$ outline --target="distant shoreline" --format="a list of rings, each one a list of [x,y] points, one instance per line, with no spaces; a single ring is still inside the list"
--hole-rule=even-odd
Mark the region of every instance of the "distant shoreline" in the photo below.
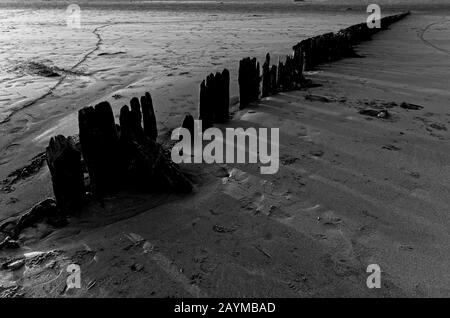
[[[316,3],[309,1],[289,2],[256,2],[252,1],[248,2],[194,1],[136,1],[132,0],[114,1],[104,1],[98,0],[94,1],[82,0],[75,1],[57,0],[24,0],[20,1],[0,0],[0,8],[19,9],[19,8],[42,9],[64,9],[70,4],[78,4],[84,9],[137,10],[181,11],[205,11],[236,12],[248,11],[250,13],[269,13],[275,11],[278,13],[290,13],[310,11],[320,12],[366,11],[366,4],[353,4],[325,2]],[[450,12],[450,3],[425,4],[421,3],[403,3],[399,4],[381,4],[382,10],[387,12],[413,10],[434,12],[439,11],[446,12]]]

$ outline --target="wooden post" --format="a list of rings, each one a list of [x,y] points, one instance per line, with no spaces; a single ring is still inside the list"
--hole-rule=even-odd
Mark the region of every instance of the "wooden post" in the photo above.
[[[154,141],[156,141],[158,135],[156,118],[153,105],[152,99],[150,94],[147,91],[144,96],[141,97],[141,106],[143,119],[144,133],[147,137]]]
[[[51,174],[53,189],[57,204],[60,210],[64,212],[70,212],[75,210],[81,206],[85,195],[84,178],[81,163],[81,153],[76,147],[72,137],[65,138],[62,134],[51,138],[48,146],[46,149],[46,160]]]
[[[132,174],[131,167],[133,163],[133,159],[135,148],[133,144],[133,139],[134,141],[136,137],[133,131],[133,117],[129,108],[126,104],[120,110],[119,120],[120,128],[120,133],[119,154],[120,162],[118,172],[119,179],[120,179],[122,184],[126,184],[132,182],[133,177]],[[141,139],[142,141],[146,139]]]
[[[253,58],[252,61],[253,75],[251,79],[252,87],[252,97],[251,102],[257,101],[259,99],[260,95],[261,76],[260,71],[260,65],[256,58]]]
[[[239,70],[238,81],[239,87],[240,105],[240,109],[244,108],[248,105],[249,101],[249,82],[248,84],[249,78],[249,64],[250,60],[249,58],[245,58],[239,61]]]
[[[279,57],[277,71],[278,71],[277,78],[277,89],[278,91],[282,91],[284,87],[284,66],[280,58]]]
[[[207,80],[209,83],[210,79],[204,80],[203,80],[200,86],[199,110],[199,120],[201,120],[203,129],[209,128],[211,124],[210,115],[211,110],[210,107],[210,95],[209,88],[207,85]],[[207,77],[210,78],[210,76]]]
[[[131,139],[132,131],[131,126],[132,128],[131,120],[131,116],[129,108],[126,104],[121,108],[120,113],[119,119],[120,127],[120,140],[122,141],[127,139]]]
[[[204,118],[202,118],[202,125],[203,129],[206,129],[212,126],[213,126],[214,120],[214,112],[216,107],[215,107],[217,96],[215,92],[215,77],[213,73],[212,73],[206,77],[206,101],[204,113]]]
[[[82,154],[87,166],[93,188],[98,193],[103,193],[112,191],[117,186],[117,179],[114,173],[118,165],[118,137],[112,109],[108,102],[103,102],[93,107],[88,107],[84,108],[79,111],[79,132]]]
[[[300,46],[296,45],[294,48],[293,66],[294,72],[294,87],[298,88],[299,86],[300,88],[302,81],[303,83],[303,54]]]
[[[302,50],[304,53],[304,69],[305,71],[309,71],[312,70],[313,67],[312,62],[312,39],[310,38],[307,39],[302,41],[301,43],[303,43]]]
[[[270,95],[271,91],[271,84],[270,65],[270,54],[268,53],[267,52],[265,61],[262,68],[263,75],[262,76],[262,97],[266,97]]]
[[[229,117],[229,91],[230,77],[229,72],[226,68],[221,73],[217,72],[214,78],[215,83],[214,84],[214,88],[212,91],[213,95],[217,96],[214,113],[214,122],[221,123],[228,121]]]
[[[195,129],[194,124],[195,126],[194,117],[190,114],[186,114],[182,123],[182,125],[181,127],[186,129],[189,131],[190,135],[190,153],[193,154],[193,141],[195,137],[194,134]],[[181,135],[179,141],[183,140],[182,139]]]
[[[142,119],[141,106],[138,98],[134,97],[130,100],[131,114],[131,123],[132,127],[131,128],[136,138],[140,138],[139,139],[144,137],[144,132],[142,126]]]
[[[190,133],[192,138],[194,134],[194,119],[192,115],[190,114],[186,114],[184,119],[182,123],[182,128],[186,128]]]
[[[224,123],[225,122],[229,120],[229,115],[230,95],[230,74],[227,68],[222,71],[222,95],[222,106],[221,119]]]
[[[312,38],[311,45],[311,65],[313,68],[317,66],[318,64],[318,58],[320,53],[318,51],[318,37],[316,36]]]
[[[271,94],[275,94],[278,92],[277,83],[277,67],[276,65],[272,65],[271,72],[270,71],[271,87]]]
[[[222,76],[221,72],[216,72],[212,77],[210,91],[211,101],[212,99],[211,106],[211,110],[212,114],[211,116],[212,120],[212,124],[223,121],[222,120],[222,113],[221,115],[222,109],[222,105],[223,101],[222,100]]]
[[[250,103],[255,101],[259,99],[260,91],[261,78],[260,71],[260,66],[256,58],[246,58],[240,61],[238,83],[239,81],[240,105],[241,110]]]
[[[203,121],[207,116],[206,114],[207,110],[207,92],[205,80],[203,80],[200,85],[199,107],[198,116],[199,120]]]
[[[293,80],[294,76],[293,69],[293,65],[291,56],[287,55],[289,56],[286,56],[285,65],[285,89],[290,90],[293,88]]]

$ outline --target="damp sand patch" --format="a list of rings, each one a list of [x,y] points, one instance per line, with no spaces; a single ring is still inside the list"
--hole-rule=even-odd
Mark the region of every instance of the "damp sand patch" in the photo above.
[[[9,70],[12,72],[24,75],[28,75],[44,77],[49,78],[58,78],[64,76],[88,76],[89,74],[79,71],[70,70],[66,69],[53,65],[51,61],[23,61],[25,62],[20,62]]]

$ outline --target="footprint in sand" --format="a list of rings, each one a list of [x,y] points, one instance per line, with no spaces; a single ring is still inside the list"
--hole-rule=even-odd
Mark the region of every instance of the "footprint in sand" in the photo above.
[[[393,151],[398,151],[402,149],[398,147],[390,144],[389,145],[385,145],[381,148]]]
[[[443,124],[434,123],[430,125],[430,127],[436,130],[445,131],[447,131],[447,129],[445,125]]]
[[[413,247],[409,245],[400,244],[398,248],[401,251],[412,251],[413,249]]]
[[[321,221],[322,225],[327,226],[337,226],[342,224],[342,219],[338,217],[331,211],[325,211],[327,212],[323,213],[321,217],[318,217],[318,220]]]

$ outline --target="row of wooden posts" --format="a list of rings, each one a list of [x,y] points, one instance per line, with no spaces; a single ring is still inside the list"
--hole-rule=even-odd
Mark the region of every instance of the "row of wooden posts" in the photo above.
[[[240,108],[242,109],[263,97],[275,94],[280,91],[299,88],[303,80],[302,69],[302,57],[295,55],[286,57],[285,63],[279,60],[277,65],[270,66],[270,54],[268,53],[262,69],[262,77],[260,73],[260,65],[256,58],[245,58],[239,61],[239,76],[238,74]],[[211,126],[215,123],[225,123],[229,118],[230,90],[230,72],[225,68],[222,72],[212,73],[204,80],[200,83],[199,114],[198,118],[202,121],[203,128],[207,128]],[[182,127],[188,128],[193,125],[193,116],[187,115],[184,120]]]
[[[284,62],[279,59],[277,65],[271,65],[271,58],[268,52],[260,75],[260,65],[256,58],[248,57],[240,60],[238,74],[240,109],[244,108],[262,97],[266,97],[280,92],[300,88],[305,81],[303,72],[312,70],[321,63],[328,62],[355,55],[353,46],[372,37],[375,33],[388,28],[391,24],[400,20],[411,13],[408,12],[385,17],[380,20],[381,28],[369,28],[366,22],[354,25],[335,33],[327,33],[306,39],[294,46],[292,55],[287,55]],[[222,82],[223,74],[219,73],[209,75],[206,80],[201,83],[200,88],[199,117],[205,129],[216,122],[224,122],[228,116],[229,111],[226,101],[229,101],[229,73],[226,69],[226,83]],[[183,126],[189,127],[193,126],[193,118],[190,114],[185,119]],[[220,94],[215,93],[219,86]]]
[[[203,127],[207,128],[211,126],[215,123],[223,123],[227,121],[229,117],[229,112],[230,96],[229,92],[230,88],[230,72],[225,68],[222,72],[212,73],[204,80],[202,82],[200,86],[199,111],[199,119],[202,120]]]
[[[166,189],[170,191],[190,191],[192,186],[190,182],[168,156],[166,152],[156,140],[158,135],[156,118],[151,95],[147,93],[139,99],[131,98],[130,107],[124,106],[120,109],[119,124],[116,124],[111,106],[108,102],[102,102],[93,107],[85,107],[79,111],[79,143],[71,137],[57,136],[52,138],[46,150],[47,162],[51,173],[54,193],[59,209],[70,210],[83,204],[87,190],[100,195],[118,190],[124,186],[151,189]],[[295,89],[301,87],[304,81],[303,70],[310,70],[319,64],[347,56],[353,52],[353,45],[369,38],[380,29],[369,29],[366,24],[359,24],[335,33],[329,33],[304,40],[293,47],[293,54],[286,57],[284,62],[279,60],[277,65],[271,65],[271,56],[267,54],[260,75],[260,65],[256,58],[245,58],[240,61],[238,79],[241,110],[261,97],[266,97],[282,91]],[[230,91],[230,72],[225,69],[209,76],[200,85],[199,117],[204,129],[216,123],[224,123],[229,119]],[[386,17],[381,20],[383,29],[408,15],[409,13]],[[184,119],[182,127],[194,132],[194,117],[189,114]]]
[[[283,63],[280,58],[277,65],[270,66],[271,57],[267,52],[265,61],[263,65],[262,80],[262,93],[261,97],[266,97],[277,93],[281,91],[287,91],[300,88],[304,82],[303,71],[303,61],[300,55],[295,53],[292,55],[287,55]]]
[[[369,39],[378,32],[386,29],[392,24],[408,16],[411,12],[406,12],[401,14],[389,16],[380,19],[380,28],[369,28],[367,23],[357,24],[341,30],[335,33],[328,33],[309,38],[302,41],[293,47],[294,55],[300,56],[303,61],[304,70],[309,71],[313,69],[319,64],[338,60],[355,54],[353,46]]]
[[[78,208],[85,202],[85,196],[88,191],[98,195],[102,195],[126,188],[177,191],[190,191],[191,183],[172,161],[164,149],[156,141],[158,135],[156,118],[150,93],[147,93],[139,99],[133,97],[130,102],[131,107],[123,106],[120,111],[119,124],[116,124],[111,105],[107,102],[102,102],[93,107],[85,107],[78,111],[79,133],[79,143],[72,137],[60,136],[52,137],[46,150],[47,163],[51,173],[54,193],[57,204],[60,209],[68,211]]]

